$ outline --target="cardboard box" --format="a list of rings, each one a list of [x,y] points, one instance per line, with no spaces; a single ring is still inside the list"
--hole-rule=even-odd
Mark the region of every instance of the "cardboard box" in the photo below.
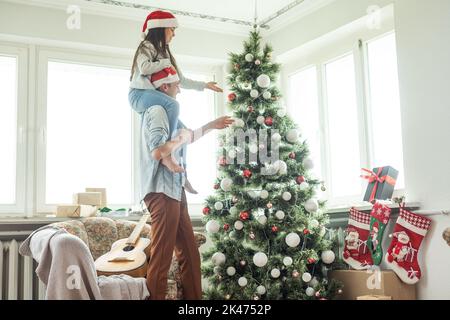
[[[75,193],[73,196],[73,202],[74,204],[85,205],[101,206],[102,204],[102,193],[100,192],[84,192],[80,193]]]
[[[57,206],[56,215],[56,217],[70,217],[74,218],[83,217],[88,217],[95,216],[97,212],[97,208],[96,206],[86,205],[63,204]]]
[[[401,281],[396,274],[392,271],[360,270],[335,270],[328,273],[328,278],[340,281],[343,285],[343,293],[337,296],[337,299],[348,300],[354,300],[358,297],[370,295],[387,296],[391,297],[394,300],[416,300],[416,289],[415,285],[408,285]]]
[[[106,188],[85,188],[85,191],[88,192],[100,192],[101,194],[101,203],[99,207],[102,208],[107,207],[107,197]]]

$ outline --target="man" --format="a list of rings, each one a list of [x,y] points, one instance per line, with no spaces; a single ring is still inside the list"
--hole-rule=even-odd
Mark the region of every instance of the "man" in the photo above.
[[[160,300],[165,298],[167,283],[167,274],[171,264],[172,256],[174,250],[180,264],[182,281],[185,299],[202,299],[201,280],[200,256],[195,239],[187,207],[185,191],[190,185],[186,178],[186,173],[183,165],[186,149],[185,144],[193,142],[212,129],[223,129],[229,126],[233,121],[230,117],[221,117],[194,131],[183,129],[179,130],[178,135],[170,141],[169,122],[165,110],[160,106],[152,106],[143,115],[141,125],[141,194],[151,214],[151,240],[150,251],[151,256],[147,273],[147,284],[150,294],[150,299]],[[174,76],[175,70],[170,70],[170,76],[168,70],[162,70],[155,75],[160,85],[157,89],[173,98],[179,93],[179,78]],[[171,157],[180,169],[173,170],[162,164],[161,160],[166,157]]]

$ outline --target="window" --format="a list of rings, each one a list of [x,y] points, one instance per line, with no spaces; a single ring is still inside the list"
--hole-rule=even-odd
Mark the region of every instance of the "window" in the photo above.
[[[310,67],[293,75],[290,80],[290,100],[295,102],[289,113],[297,124],[303,138],[307,140],[308,145],[310,152],[310,157],[314,163],[313,173],[318,177],[322,177],[321,166],[320,134],[319,109],[317,79],[317,67]]]
[[[6,204],[11,205],[16,203],[16,178],[17,172],[16,168],[17,150],[17,69],[17,58],[8,56],[0,56],[0,87],[2,92],[0,96],[0,148],[2,156],[0,158],[0,204]]]
[[[85,187],[103,187],[107,189],[108,204],[118,204],[129,205],[134,203],[133,192],[133,178],[132,112],[127,99],[129,80],[129,70],[125,69],[49,60],[48,64],[47,85],[46,153],[45,162],[45,204],[71,203],[73,193],[85,191]]]
[[[368,42],[367,47],[367,54],[369,79],[370,101],[373,147],[373,162],[372,167],[377,167],[389,164],[399,171],[399,175],[396,185],[397,188],[404,188],[402,144],[399,89],[395,35],[393,33],[378,39]]]
[[[362,167],[369,168],[390,165],[399,170],[396,189],[404,189],[401,125],[397,61],[394,33],[389,33],[365,42],[361,41],[352,50],[349,46],[347,53],[343,54],[343,46],[337,46],[340,53],[312,54],[304,59],[311,66],[289,76],[289,94],[288,109],[303,132],[303,136],[307,141],[317,166],[321,167],[315,172],[325,180],[328,187],[326,197],[331,205],[340,205],[362,200],[366,185],[360,177]]]
[[[216,175],[216,159],[217,137],[217,131],[216,130],[203,137],[193,144],[188,146],[187,155],[187,170],[188,178],[192,185],[198,191],[197,195],[187,193],[187,199],[190,204],[202,204],[208,196],[212,194],[212,188]],[[176,97],[180,104],[180,119],[189,129],[196,129],[210,121],[214,120],[216,115],[215,108],[214,92],[207,90],[203,91],[187,90],[181,89],[181,93]],[[202,74],[186,73],[186,77],[195,80],[208,82],[213,80],[211,75]],[[190,214],[196,214],[193,210]]]

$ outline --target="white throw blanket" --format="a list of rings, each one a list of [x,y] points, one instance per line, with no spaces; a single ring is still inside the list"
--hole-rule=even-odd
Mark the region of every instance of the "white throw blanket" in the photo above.
[[[46,300],[87,300],[91,299],[100,300],[143,300],[149,296],[145,278],[134,278],[127,275],[107,276],[97,276],[92,256],[86,244],[80,239],[64,230],[51,226],[44,226],[31,234],[20,246],[19,251],[22,255],[32,256],[38,264],[36,272],[39,278],[46,286]]]

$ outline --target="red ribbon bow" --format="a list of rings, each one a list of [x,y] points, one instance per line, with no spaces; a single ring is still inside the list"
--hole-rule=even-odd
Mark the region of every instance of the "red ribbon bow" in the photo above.
[[[361,175],[360,177],[368,180],[369,184],[375,182],[375,184],[372,190],[372,192],[370,196],[369,201],[370,202],[374,201],[378,186],[379,182],[381,184],[385,182],[393,186],[395,185],[396,181],[396,180],[391,177],[387,175],[380,177],[381,172],[382,172],[384,167],[379,167],[377,173],[368,169],[362,168],[361,170],[365,171],[366,172],[370,174],[368,175]]]
[[[168,67],[163,69],[168,75],[175,75],[177,73],[175,69],[172,67]]]

